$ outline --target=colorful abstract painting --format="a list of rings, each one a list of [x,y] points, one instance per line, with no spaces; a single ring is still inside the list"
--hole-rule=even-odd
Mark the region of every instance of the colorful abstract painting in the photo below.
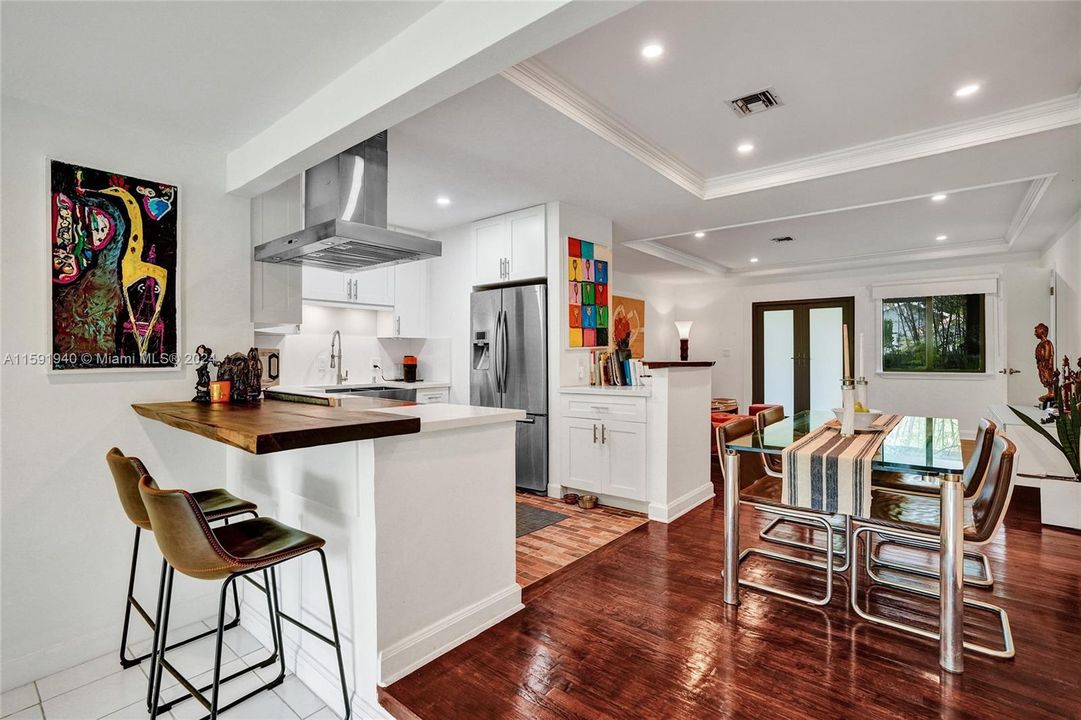
[[[618,343],[624,336],[630,335],[629,346],[632,358],[639,359],[644,358],[645,329],[645,301],[640,299],[618,296],[612,296],[612,344]]]
[[[569,347],[607,347],[609,343],[609,305],[608,278],[611,253],[607,247],[569,236],[567,240],[568,318],[569,326],[568,341]]]
[[[176,186],[60,162],[50,161],[50,184],[52,320],[52,368],[58,370],[171,368],[178,366],[178,332],[177,289],[179,190]]]

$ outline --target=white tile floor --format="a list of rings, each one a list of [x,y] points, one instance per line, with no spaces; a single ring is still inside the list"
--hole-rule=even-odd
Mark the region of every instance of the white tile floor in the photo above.
[[[148,717],[145,705],[147,686],[146,662],[136,667],[121,669],[116,653],[112,653],[6,692],[0,696],[0,718],[7,720],[43,719],[52,720],[142,720]],[[228,720],[333,720],[342,709],[328,707],[293,675],[289,674],[281,685],[272,690],[259,694],[221,715]],[[262,644],[241,627],[226,631],[222,674],[226,675],[264,660],[267,652]],[[214,638],[209,637],[173,651],[168,656],[178,668],[198,685],[209,683],[213,662]],[[276,666],[251,673],[222,686],[222,704],[226,703],[276,676]],[[206,713],[194,699],[188,699],[160,717],[164,720],[190,720]],[[171,637],[185,637],[212,627],[212,623],[205,622],[169,632]],[[162,683],[164,697],[171,698],[177,693],[175,680],[165,672]],[[132,654],[144,653],[151,643],[147,640],[131,646]]]

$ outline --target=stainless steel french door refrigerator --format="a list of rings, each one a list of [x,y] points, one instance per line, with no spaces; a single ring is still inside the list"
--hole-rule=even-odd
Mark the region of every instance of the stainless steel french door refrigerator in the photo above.
[[[517,423],[517,487],[546,493],[548,480],[548,422],[547,329],[547,288],[542,283],[477,291],[471,295],[470,401],[472,405],[520,409],[527,413],[526,419]]]

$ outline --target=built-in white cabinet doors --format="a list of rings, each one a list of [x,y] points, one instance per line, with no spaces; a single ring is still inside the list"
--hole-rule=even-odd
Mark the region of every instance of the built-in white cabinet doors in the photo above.
[[[303,297],[307,300],[374,306],[393,306],[395,299],[395,267],[386,267],[352,273],[346,273],[309,266],[303,266]]]
[[[605,419],[566,417],[564,421],[565,474],[562,484],[570,488],[594,492],[634,500],[647,500],[645,461],[646,424],[642,423]]]
[[[477,222],[473,224],[474,242],[474,285],[484,285],[547,277],[545,207],[541,205]]]
[[[295,325],[302,321],[301,267],[290,265],[259,262],[253,260],[251,276],[251,319],[257,328],[279,325]],[[303,228],[302,177],[298,176],[251,200],[251,239],[253,247]]]
[[[380,337],[424,338],[428,336],[428,291],[429,261],[417,261],[394,266],[393,307],[390,314],[380,313],[378,332]]]

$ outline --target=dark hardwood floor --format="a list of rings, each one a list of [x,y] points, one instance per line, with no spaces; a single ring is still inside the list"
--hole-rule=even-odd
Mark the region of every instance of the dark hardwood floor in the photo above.
[[[575,570],[532,596],[522,611],[382,691],[383,704],[397,717],[435,720],[617,718],[1081,718],[1081,534],[1041,526],[1032,493],[1018,489],[1007,522],[988,549],[997,579],[993,591],[970,590],[970,595],[1003,605],[1009,612],[1017,648],[1014,660],[1001,661],[966,653],[966,674],[952,677],[938,669],[936,644],[863,621],[847,608],[847,578],[838,580],[831,605],[815,608],[745,589],[738,610],[722,603],[723,506],[720,496],[668,526],[651,522],[576,563]],[[766,560],[744,566],[760,579],[818,592],[824,582]],[[933,625],[938,615],[935,601],[909,600],[875,591],[872,601]],[[748,509],[741,524],[745,547],[767,522]],[[988,621],[971,613],[965,631],[973,637],[988,638]]]

